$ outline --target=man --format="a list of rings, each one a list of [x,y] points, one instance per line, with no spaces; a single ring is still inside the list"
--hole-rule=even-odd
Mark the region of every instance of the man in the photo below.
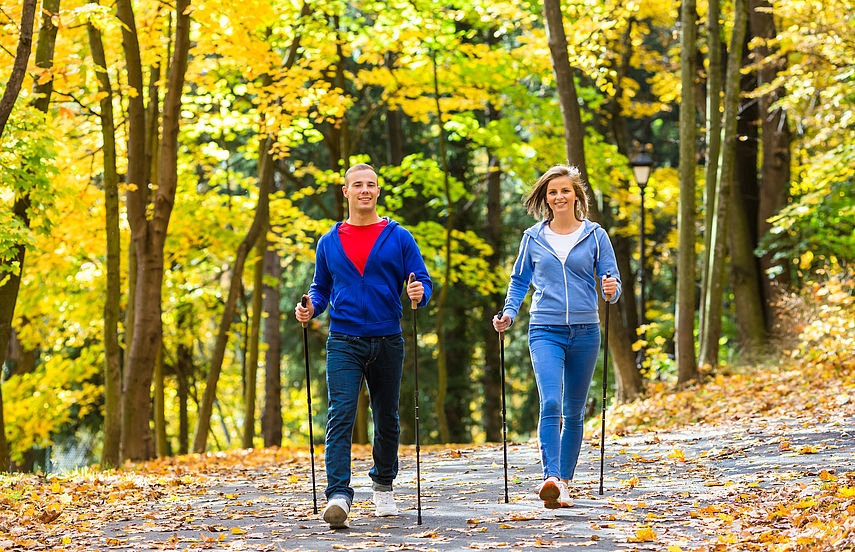
[[[327,342],[326,373],[328,392],[328,417],[325,442],[326,488],[327,505],[322,518],[333,528],[345,528],[354,493],[350,485],[352,434],[362,382],[367,382],[374,425],[373,466],[369,472],[373,485],[373,498],[376,516],[398,515],[392,485],[398,471],[398,450],[400,430],[398,409],[404,352],[401,322],[403,312],[401,294],[405,283],[408,298],[422,307],[430,300],[432,283],[417,245],[411,233],[389,218],[379,216],[376,210],[380,189],[376,172],[369,164],[357,164],[346,171],[343,190],[348,206],[348,220],[336,224],[317,244],[315,274],[306,298],[306,308],[299,302],[295,308],[295,318],[302,324],[319,315],[329,306],[330,328]]]

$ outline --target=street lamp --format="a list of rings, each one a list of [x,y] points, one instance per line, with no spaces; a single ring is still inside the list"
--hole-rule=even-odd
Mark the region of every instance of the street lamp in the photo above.
[[[645,209],[644,205],[645,193],[645,189],[652,171],[653,161],[651,157],[642,150],[630,159],[630,165],[633,171],[635,180],[640,189],[640,229],[639,252],[640,250],[638,277],[639,287],[639,297],[640,307],[639,326],[643,327],[646,323],[645,300]]]

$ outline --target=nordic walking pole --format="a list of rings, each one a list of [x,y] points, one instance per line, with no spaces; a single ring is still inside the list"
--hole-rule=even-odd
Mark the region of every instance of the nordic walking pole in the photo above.
[[[313,504],[313,510],[316,515],[318,513],[316,489],[316,480],[314,456],[313,431],[310,378],[309,358],[308,349],[308,322],[302,322],[303,333],[304,353],[306,373],[306,387],[308,416],[309,436],[311,463],[312,482]],[[307,306],[308,297],[304,295],[301,300],[301,304],[305,309]]]
[[[609,310],[611,295],[606,295],[605,318],[604,358],[603,367],[602,407],[601,424],[600,461],[599,495],[603,495],[604,463],[605,441],[605,428],[607,384],[608,366],[608,357],[609,351],[608,347],[609,331]],[[611,277],[610,270],[605,277]]]
[[[413,317],[413,334],[414,366],[414,397],[416,460],[417,506],[417,524],[422,525],[421,493],[420,490],[420,459],[419,398],[418,375],[418,345],[417,322],[417,313],[418,305],[416,301],[411,300],[411,306]],[[411,273],[408,280],[408,284],[414,282],[415,278],[415,274]]]
[[[499,332],[500,365],[501,381],[501,388],[502,400],[501,407],[502,411],[503,439],[504,485],[504,502],[509,504],[508,481],[508,467],[507,444],[506,398],[505,383],[504,337],[504,332]],[[498,318],[502,319],[503,312],[499,310]]]

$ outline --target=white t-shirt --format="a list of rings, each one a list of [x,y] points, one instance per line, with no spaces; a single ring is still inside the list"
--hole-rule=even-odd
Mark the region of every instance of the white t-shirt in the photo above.
[[[564,263],[571,250],[577,243],[582,233],[584,227],[584,223],[576,230],[569,234],[560,234],[556,233],[547,225],[544,229],[546,240],[558,256],[562,263]]]

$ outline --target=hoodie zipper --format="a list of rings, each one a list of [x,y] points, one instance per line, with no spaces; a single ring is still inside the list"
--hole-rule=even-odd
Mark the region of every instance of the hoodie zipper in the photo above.
[[[553,255],[558,260],[562,267],[562,272],[565,301],[565,324],[569,325],[569,294],[566,269],[566,260],[563,262],[548,243],[544,244],[538,239],[538,235],[532,236],[531,237],[534,241]],[[577,242],[577,245],[589,236],[591,232],[586,227],[586,232],[581,236]],[[597,242],[598,250],[599,248],[599,243]]]

